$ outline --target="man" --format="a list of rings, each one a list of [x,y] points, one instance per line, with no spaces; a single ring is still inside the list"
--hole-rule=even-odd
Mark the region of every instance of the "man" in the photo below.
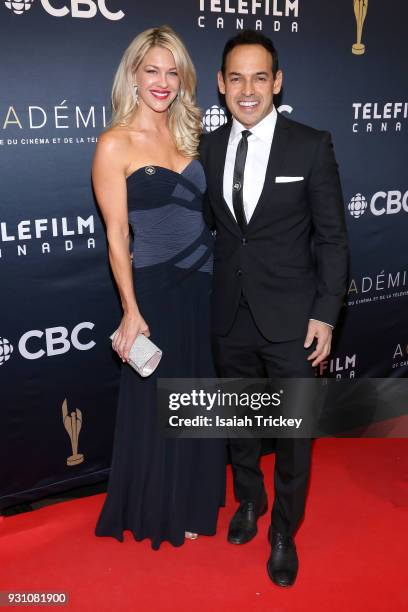
[[[282,74],[278,66],[278,56],[271,40],[258,32],[247,30],[228,41],[224,49],[221,69],[218,75],[219,89],[233,118],[231,122],[203,138],[201,152],[208,184],[207,220],[216,231],[214,281],[212,299],[212,325],[214,352],[219,375],[223,377],[257,378],[266,377],[311,377],[313,367],[329,356],[332,334],[345,294],[348,256],[342,192],[329,133],[313,129],[279,115],[273,105],[273,99],[281,90]],[[272,510],[270,532],[271,553],[267,565],[268,575],[279,587],[294,584],[298,568],[298,559],[293,537],[304,513],[310,466],[311,439],[278,438],[275,442],[275,498]],[[260,467],[261,439],[230,439],[230,446],[235,495],[240,504],[229,526],[228,541],[235,544],[247,543],[257,534],[257,518],[267,511],[267,499]]]

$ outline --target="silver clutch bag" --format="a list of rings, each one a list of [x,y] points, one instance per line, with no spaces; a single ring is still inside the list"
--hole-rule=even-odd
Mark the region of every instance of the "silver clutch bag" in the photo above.
[[[157,367],[162,357],[162,351],[151,341],[145,335],[141,334],[136,337],[136,338],[129,352],[129,360],[128,362],[131,367],[143,377],[147,377],[153,373]],[[116,331],[109,337],[113,341]]]

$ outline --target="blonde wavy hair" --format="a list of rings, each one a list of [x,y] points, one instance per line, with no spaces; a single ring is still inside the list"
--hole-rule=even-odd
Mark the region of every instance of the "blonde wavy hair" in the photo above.
[[[180,89],[177,96],[168,109],[169,121],[169,128],[175,140],[178,151],[185,156],[193,158],[198,156],[197,150],[201,133],[201,113],[196,104],[196,71],[186,48],[174,30],[168,26],[164,25],[159,27],[147,29],[138,35],[127,48],[121,60],[115,76],[112,91],[112,118],[110,122],[111,127],[119,125],[127,126],[138,105],[134,90],[134,74],[148,51],[153,47],[157,46],[169,50],[173,55],[180,80]]]

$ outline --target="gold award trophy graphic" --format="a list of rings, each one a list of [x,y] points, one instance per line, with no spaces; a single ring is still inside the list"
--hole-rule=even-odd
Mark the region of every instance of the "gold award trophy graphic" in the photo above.
[[[68,414],[67,400],[65,398],[62,405],[62,413],[64,426],[68,433],[71,441],[72,451],[72,455],[67,458],[67,465],[71,466],[81,464],[84,460],[84,455],[79,453],[78,452],[78,441],[82,423],[82,412],[78,409]]]
[[[368,0],[353,0],[354,12],[357,24],[357,42],[352,45],[352,53],[356,55],[361,55],[365,53],[365,45],[361,43],[363,29],[363,25],[365,20],[368,8]]]

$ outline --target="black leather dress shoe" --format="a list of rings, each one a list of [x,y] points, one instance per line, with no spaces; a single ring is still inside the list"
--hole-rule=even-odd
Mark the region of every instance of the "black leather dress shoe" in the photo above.
[[[267,509],[267,499],[265,494],[259,507],[252,501],[248,501],[242,502],[233,517],[230,524],[228,534],[228,542],[234,544],[243,544],[248,542],[254,538],[257,533],[257,521],[259,517],[266,513]]]
[[[298,570],[298,558],[295,544],[292,537],[272,530],[271,535],[271,553],[267,563],[267,571],[270,578],[276,585],[283,587],[291,586],[295,582]]]

